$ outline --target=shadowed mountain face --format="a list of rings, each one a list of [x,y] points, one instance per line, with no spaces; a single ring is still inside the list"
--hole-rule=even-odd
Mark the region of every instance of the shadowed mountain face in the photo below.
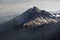
[[[53,15],[48,12],[44,10],[40,10],[36,7],[32,7],[34,8],[31,8],[26,11],[20,15],[9,21],[4,23],[0,24],[0,40],[60,40],[60,22],[59,22],[56,20],[55,20],[54,16],[51,16]]]
[[[54,16],[48,12],[44,10],[41,10],[34,6],[34,7],[29,9],[14,19],[13,21],[16,25],[20,25],[23,24],[23,26],[32,27],[36,27],[40,25],[52,23],[56,23],[57,21],[54,19],[53,18]]]

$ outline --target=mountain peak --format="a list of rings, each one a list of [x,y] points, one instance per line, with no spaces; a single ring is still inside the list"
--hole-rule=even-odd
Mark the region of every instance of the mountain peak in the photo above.
[[[14,23],[17,25],[22,25],[20,24],[26,25],[33,27],[35,25],[36,26],[46,24],[58,22],[56,20],[51,17],[53,17],[52,14],[44,10],[40,10],[35,6],[32,8],[30,8],[26,11],[14,19]],[[33,26],[31,26],[31,25],[32,25]]]
[[[39,12],[40,10],[38,7],[34,6],[32,7],[32,11],[36,11]]]
[[[35,6],[34,5],[33,10],[36,10],[38,12],[41,10],[37,7]]]
[[[38,7],[34,6],[33,7],[34,10],[38,9]]]
[[[40,12],[40,9],[38,7],[34,6],[30,8],[26,11],[29,12]]]

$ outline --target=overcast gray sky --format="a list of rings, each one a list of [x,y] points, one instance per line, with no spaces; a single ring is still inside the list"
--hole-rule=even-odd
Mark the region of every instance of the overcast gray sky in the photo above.
[[[29,8],[29,7],[36,6],[41,9],[43,10],[43,9],[47,11],[60,11],[60,0],[0,0],[0,15],[6,14],[4,15],[11,14],[18,12],[18,13],[23,11]]]

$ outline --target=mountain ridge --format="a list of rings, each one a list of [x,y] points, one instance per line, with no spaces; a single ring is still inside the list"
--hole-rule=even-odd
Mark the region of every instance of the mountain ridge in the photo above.
[[[16,25],[17,25],[30,26],[34,27],[33,26],[33,25],[36,26],[45,24],[52,23],[56,23],[58,22],[54,19],[53,18],[54,16],[50,13],[44,10],[41,10],[34,6],[34,7],[29,9],[17,17],[13,20]]]

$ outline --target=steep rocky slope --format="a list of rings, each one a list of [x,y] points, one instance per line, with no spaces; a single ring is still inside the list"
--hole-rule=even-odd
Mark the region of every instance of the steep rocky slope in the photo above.
[[[40,25],[52,23],[57,23],[57,22],[54,18],[54,16],[50,13],[44,10],[41,10],[34,6],[34,7],[29,9],[17,17],[13,19],[13,22],[17,25],[21,25],[29,27],[36,27]]]

